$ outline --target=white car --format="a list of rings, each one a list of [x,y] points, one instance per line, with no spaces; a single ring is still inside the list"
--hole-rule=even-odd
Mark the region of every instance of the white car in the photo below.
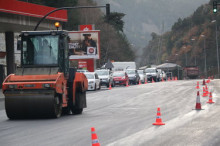
[[[152,81],[152,79],[156,82],[158,82],[160,78],[160,75],[157,69],[155,68],[149,68],[145,69],[145,72],[147,76],[148,80],[148,81]]]
[[[94,90],[94,91],[98,89],[99,91],[101,89],[101,85],[100,80],[97,74],[98,73],[92,72],[86,72],[84,73],[87,78],[88,82],[88,90]]]
[[[163,78],[164,81],[168,80],[167,79],[167,77],[165,72],[163,71],[161,71],[160,76],[161,82]]]
[[[101,70],[97,70],[95,71],[98,75],[101,81],[101,85],[103,85],[107,86],[108,89],[109,85],[110,83],[113,88],[115,86],[114,83],[112,74],[110,70],[103,69]]]
[[[147,77],[144,71],[145,70],[137,70],[140,77],[141,82],[143,83],[147,82]]]

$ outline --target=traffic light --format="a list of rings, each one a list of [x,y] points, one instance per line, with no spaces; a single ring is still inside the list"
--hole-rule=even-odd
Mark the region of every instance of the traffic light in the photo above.
[[[216,13],[217,11],[217,5],[218,5],[217,1],[213,1],[213,13]]]
[[[106,4],[106,16],[108,17],[110,14],[110,4]]]

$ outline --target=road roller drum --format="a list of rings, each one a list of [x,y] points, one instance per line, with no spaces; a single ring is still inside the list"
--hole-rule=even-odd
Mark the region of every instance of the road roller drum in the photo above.
[[[7,116],[11,119],[28,118],[56,118],[60,116],[62,111],[62,107],[61,100],[55,93],[53,90],[28,90],[26,91],[7,91],[3,94],[5,94],[5,107]]]

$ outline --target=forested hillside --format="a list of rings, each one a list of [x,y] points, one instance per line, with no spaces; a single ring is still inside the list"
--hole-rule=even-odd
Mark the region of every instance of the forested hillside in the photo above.
[[[121,19],[123,18],[125,14],[121,13],[111,13],[110,16],[110,20],[106,21],[105,15],[101,10],[97,8],[98,9],[86,9],[68,10],[68,22],[64,24],[63,25],[63,29],[68,30],[78,30],[78,25],[89,24],[95,24],[95,29],[101,31],[100,37],[101,49],[101,59],[97,61],[97,67],[99,67],[103,65],[108,59],[118,61],[134,61],[135,57],[134,53],[131,49],[131,47],[128,41],[127,40],[126,36],[123,32],[124,25],[124,21]],[[50,1],[40,0],[28,0],[28,2],[54,7],[78,6],[94,6],[97,4],[90,0],[65,0],[61,1],[57,0]],[[25,1],[27,0],[22,0]]]
[[[216,37],[216,22],[217,24],[217,30],[219,30],[220,18],[220,13],[213,14],[212,7],[212,0],[209,3],[201,6],[189,17],[183,19],[179,18],[177,22],[172,26],[172,30],[161,35],[154,33],[151,34],[152,38],[148,45],[144,48],[144,52],[142,58],[142,65],[149,64],[158,64],[166,62],[173,62],[178,64],[182,66],[191,65],[197,65],[200,67],[200,71],[204,74],[205,59],[205,55],[207,60],[207,68],[208,74],[212,74],[217,71],[217,60]],[[218,32],[218,45],[220,37]]]

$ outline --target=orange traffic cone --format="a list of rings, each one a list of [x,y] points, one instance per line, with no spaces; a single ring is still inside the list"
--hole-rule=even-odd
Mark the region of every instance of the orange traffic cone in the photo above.
[[[109,90],[113,89],[112,88],[111,83],[109,83]]]
[[[210,79],[208,79],[207,83],[210,83]]]
[[[203,80],[203,84],[201,85],[206,85],[205,80],[204,78]]]
[[[179,80],[177,79],[179,78],[175,77],[175,81]]]
[[[98,140],[98,138],[95,132],[95,128],[93,126],[91,129],[91,136],[92,142],[92,146],[100,146],[100,144]]]
[[[169,76],[168,81],[171,81]]]
[[[126,87],[130,87],[129,86],[128,82],[130,81],[126,81]]]
[[[208,88],[206,84],[205,86],[205,90],[207,95],[209,94]]]
[[[163,123],[161,117],[160,108],[157,108],[157,111],[156,122],[152,124],[154,125],[165,125],[165,123]]]
[[[152,77],[152,83],[156,83],[155,82]]]
[[[203,95],[201,96],[206,97],[207,95],[207,93],[204,86],[203,88]]]
[[[205,83],[209,83],[209,79],[205,81],[207,82]]]
[[[145,84],[147,84],[147,80],[145,80]]]
[[[162,82],[164,82],[164,79],[162,77]]]
[[[212,101],[212,93],[210,91],[209,99],[207,103],[211,104],[214,103],[216,103]]]
[[[199,91],[197,91],[197,95],[196,102],[195,110],[202,110],[201,106],[200,99]]]
[[[141,85],[141,80],[139,80],[139,85]]]
[[[197,84],[196,89],[200,89],[199,85],[199,81],[197,81]]]

